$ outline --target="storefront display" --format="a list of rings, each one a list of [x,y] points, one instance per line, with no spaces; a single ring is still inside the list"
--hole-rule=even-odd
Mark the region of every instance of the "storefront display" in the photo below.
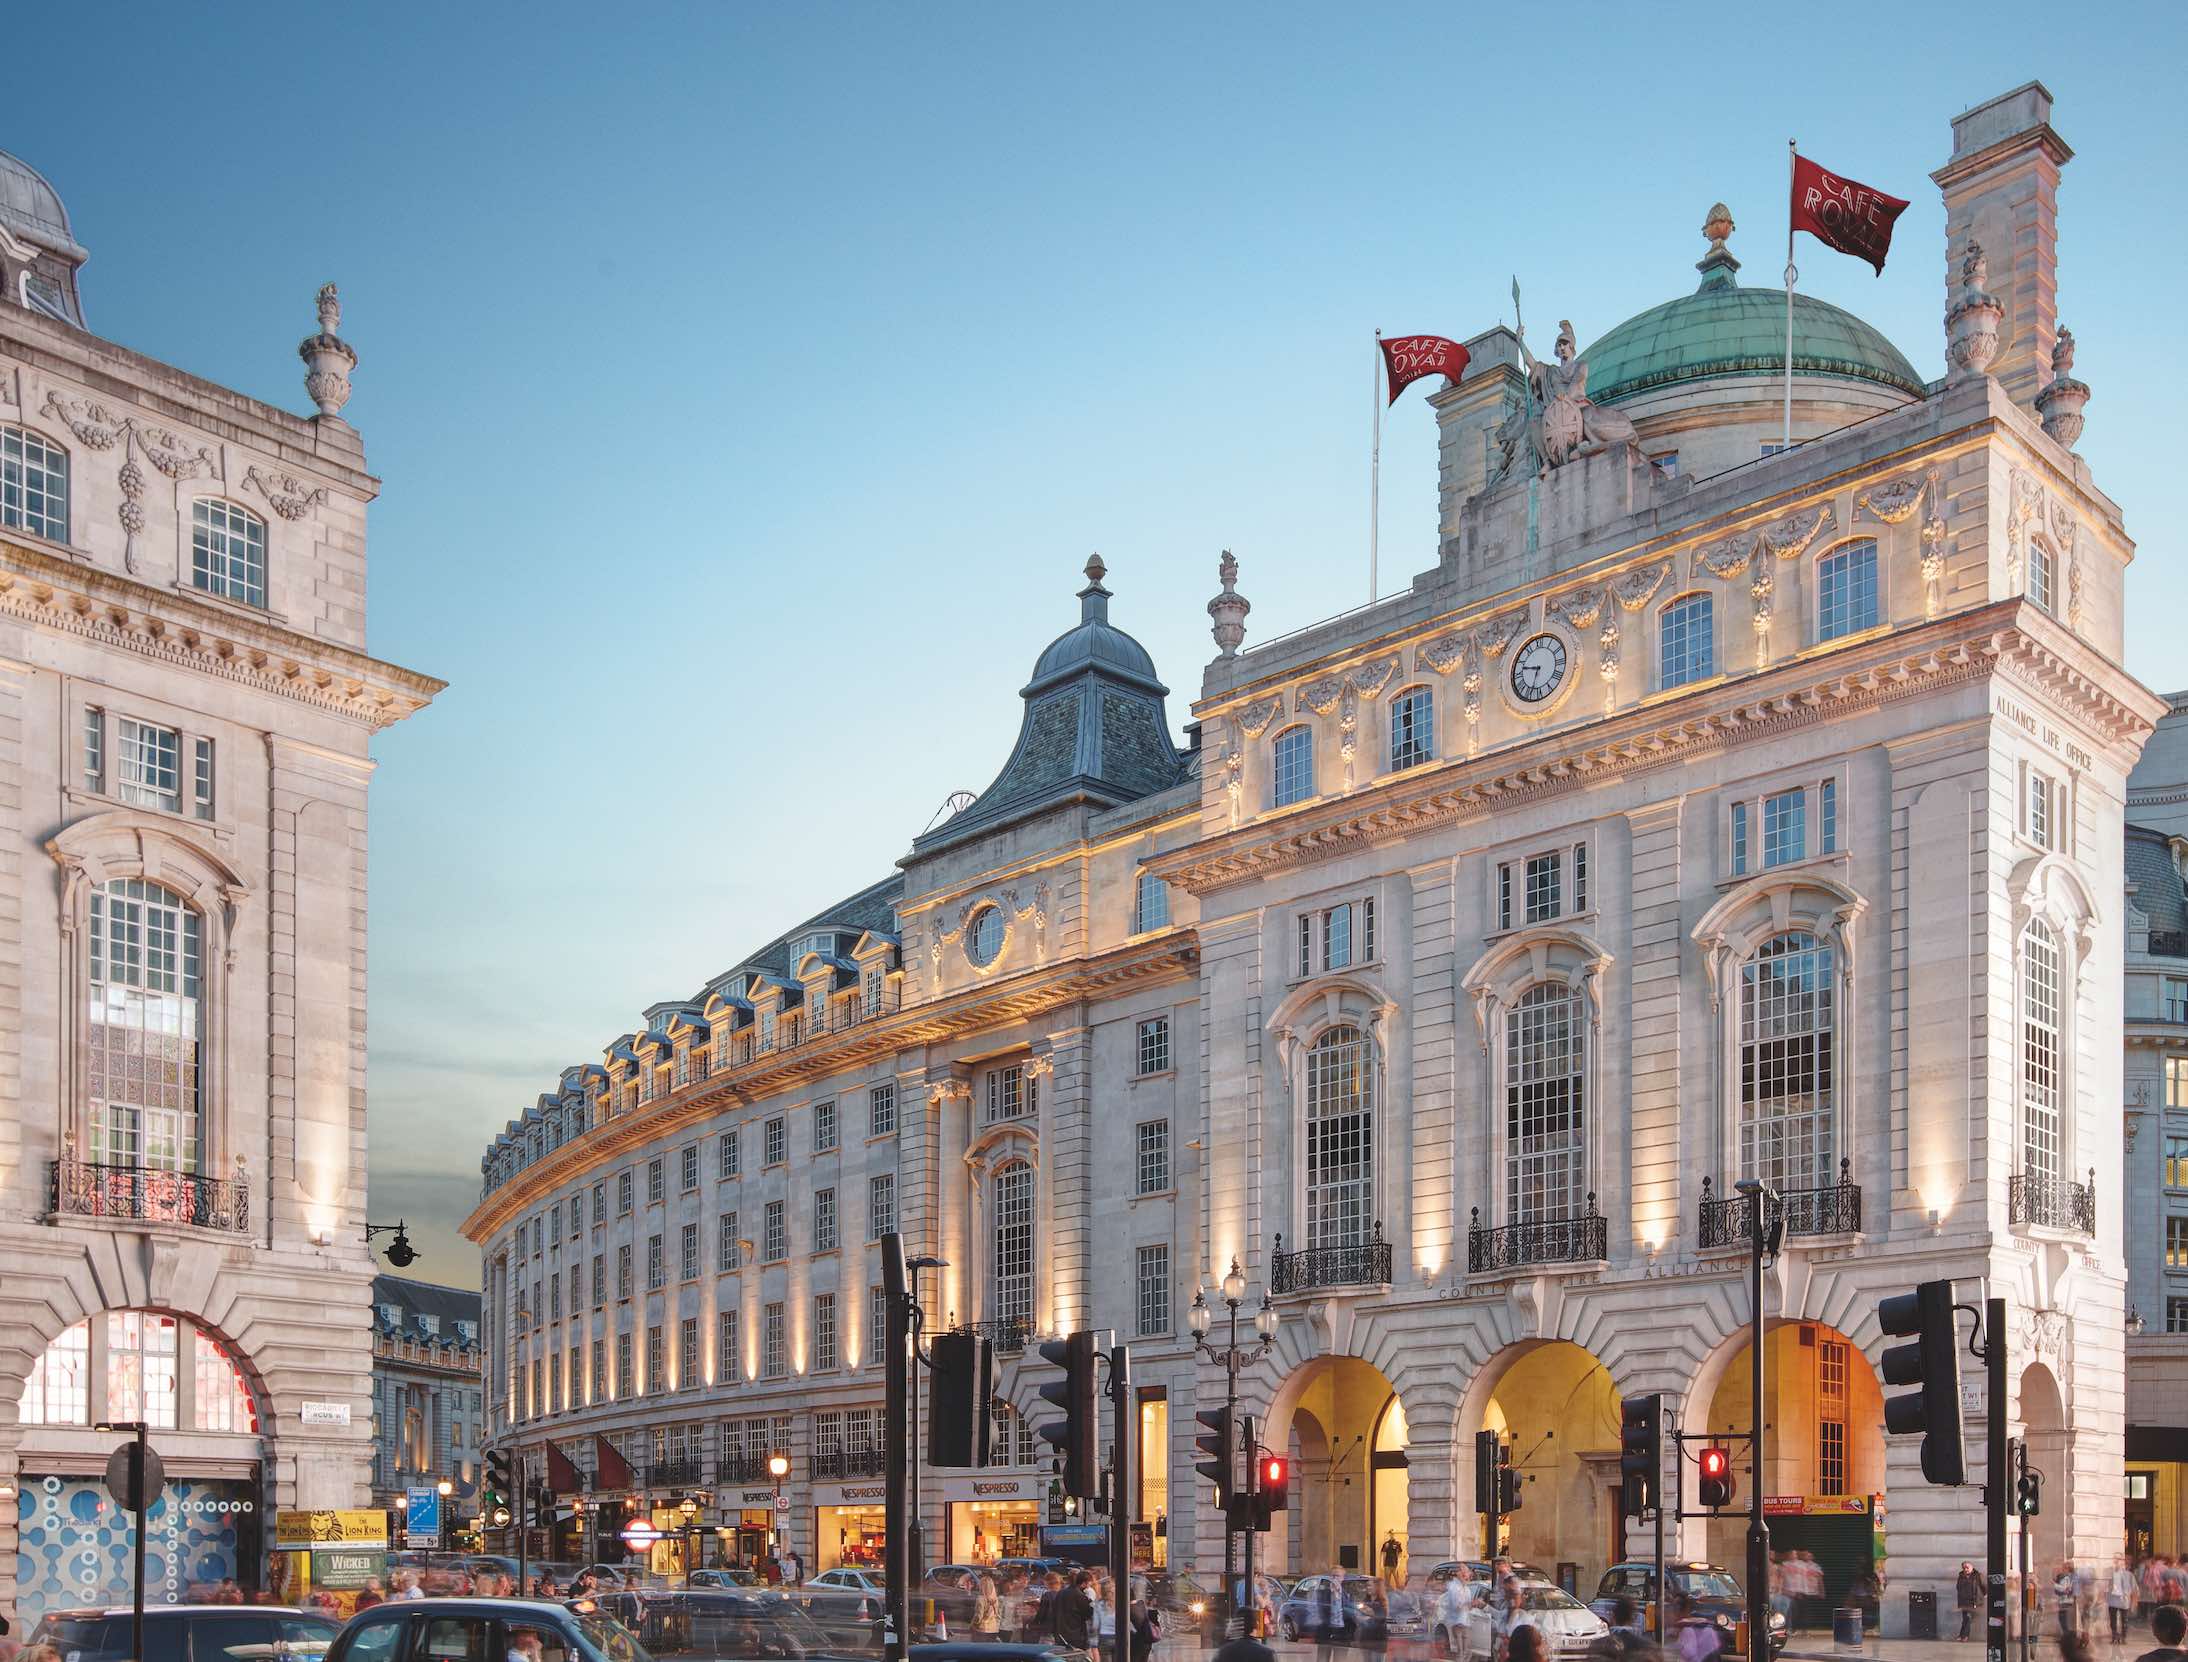
[[[45,1609],[69,1605],[129,1603],[132,1584],[133,1531],[131,1514],[116,1504],[99,1476],[24,1475],[18,1492],[18,1611],[27,1624]],[[223,1581],[234,1581],[246,1594],[260,1589],[261,1537],[256,1485],[247,1481],[169,1476],[166,1488],[147,1513],[146,1602],[172,1604],[203,1598]]]
[[[1045,1474],[953,1473],[938,1485],[946,1503],[944,1537],[951,1562],[988,1563],[1000,1558],[1037,1555],[1049,1480]]]
[[[878,1482],[815,1485],[814,1567],[820,1571],[846,1564],[880,1570],[885,1560],[885,1486]]]

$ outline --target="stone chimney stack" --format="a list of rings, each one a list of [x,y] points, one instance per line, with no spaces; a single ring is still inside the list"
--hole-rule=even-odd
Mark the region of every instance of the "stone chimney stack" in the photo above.
[[[1931,176],[1942,192],[1946,211],[1946,309],[1958,299],[1962,259],[1972,238],[1988,256],[1992,291],[2004,307],[1998,352],[1988,369],[2017,403],[2031,410],[2049,372],[2056,332],[2057,194],[2060,170],[2073,154],[2050,125],[2053,97],[2041,83],[2032,81],[1974,107],[1952,120],[1953,148],[1950,160]]]
[[[1527,385],[1514,332],[1501,324],[1463,343],[1470,355],[1463,379],[1428,395],[1439,426],[1439,541],[1445,549],[1455,545],[1461,509],[1466,501],[1483,489],[1501,455],[1495,432],[1513,404],[1524,405]],[[1534,471],[1530,455],[1526,471]]]

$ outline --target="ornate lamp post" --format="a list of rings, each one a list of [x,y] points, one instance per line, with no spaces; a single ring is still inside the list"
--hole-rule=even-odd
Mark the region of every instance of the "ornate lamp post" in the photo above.
[[[771,1533],[779,1544],[782,1536],[781,1523],[784,1513],[781,1505],[782,1483],[789,1470],[790,1462],[785,1454],[779,1452],[770,1455],[766,1466],[771,1477],[777,1523]]]
[[[1229,1312],[1227,1343],[1220,1349],[1208,1342],[1215,1313],[1206,1300],[1206,1288],[1198,1288],[1187,1316],[1196,1349],[1226,1369],[1226,1405],[1236,1437],[1237,1380],[1240,1369],[1263,1358],[1271,1348],[1279,1325],[1279,1313],[1265,1292],[1252,1320],[1259,1342],[1242,1350],[1239,1341],[1239,1313],[1246,1296],[1247,1282],[1236,1256],[1220,1285],[1220,1295]],[[1226,1518],[1223,1605],[1228,1625],[1235,1585],[1233,1536]],[[1249,1535],[1243,1607],[1250,1620],[1256,1595],[1252,1584],[1251,1539]],[[1249,1463],[1256,1455],[1248,1450]]]

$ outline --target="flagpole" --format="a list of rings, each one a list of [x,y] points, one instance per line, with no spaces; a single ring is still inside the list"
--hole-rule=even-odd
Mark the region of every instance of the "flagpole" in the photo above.
[[[1793,192],[1796,187],[1797,169],[1797,140],[1789,138],[1788,234],[1785,273],[1786,294],[1785,379],[1783,414],[1782,449],[1791,449],[1791,431],[1793,352],[1793,294],[1797,274],[1794,258]]]
[[[1374,362],[1371,369],[1371,401],[1373,408],[1373,439],[1371,453],[1371,493],[1369,603],[1374,603],[1378,592],[1379,493],[1380,423],[1383,405],[1382,384],[1383,357],[1380,332],[1378,328],[1375,332]]]

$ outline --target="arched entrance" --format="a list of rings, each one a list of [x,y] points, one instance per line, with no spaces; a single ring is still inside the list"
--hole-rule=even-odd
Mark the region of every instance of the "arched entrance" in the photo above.
[[[2030,1529],[2030,1564],[2041,1585],[2047,1587],[2059,1564],[2067,1558],[2066,1529],[2070,1513],[2066,1429],[2062,1390],[2050,1368],[2042,1363],[2031,1363],[2020,1376],[2019,1403],[2030,1464],[2045,1481],[2042,1508],[2033,1523],[2023,1526]],[[2018,1563],[2018,1543],[2014,1543],[2014,1563]]]
[[[1512,1351],[1480,1407],[1478,1427],[1498,1434],[1519,1477],[1519,1509],[1505,1519],[1502,1550],[1570,1582],[1583,1597],[1592,1596],[1603,1570],[1623,1555],[1618,1499],[1621,1397],[1606,1367],[1584,1347],[1567,1341],[1551,1341]],[[1461,1495],[1461,1508],[1471,1508],[1474,1496]]]
[[[1387,1378],[1372,1364],[1352,1356],[1333,1356],[1312,1360],[1288,1379],[1272,1405],[1263,1442],[1286,1450],[1293,1462],[1290,1503],[1292,1515],[1281,1535],[1274,1531],[1262,1541],[1270,1570],[1303,1574],[1339,1568],[1373,1574],[1381,1568],[1383,1543],[1395,1537],[1403,1556],[1408,1538],[1407,1423],[1403,1404]]]
[[[1885,1544],[1879,1527],[1887,1481],[1881,1384],[1860,1347],[1839,1330],[1817,1321],[1782,1320],[1771,1324],[1765,1339],[1765,1463],[1761,1480],[1764,1496],[1773,1503],[1769,1520],[1774,1553],[1807,1553],[1822,1571],[1823,1597],[1835,1605],[1876,1568]],[[1722,1353],[1712,1380],[1706,1371],[1685,1430],[1724,1437],[1737,1483],[1733,1510],[1705,1523],[1701,1549],[1710,1561],[1743,1574],[1748,1505],[1756,1480],[1747,1439],[1752,1423],[1752,1343],[1742,1340]],[[1683,1452],[1682,1484],[1692,1506],[1699,1447],[1690,1441]],[[1820,1606],[1800,1613],[1820,1620]]]

